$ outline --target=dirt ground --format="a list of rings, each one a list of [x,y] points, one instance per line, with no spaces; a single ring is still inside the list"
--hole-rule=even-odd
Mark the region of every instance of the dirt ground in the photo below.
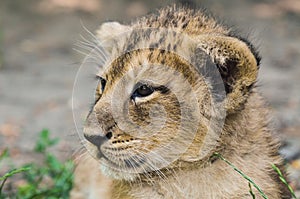
[[[12,156],[16,162],[24,162],[32,160],[31,152],[38,133],[43,128],[49,129],[54,137],[58,137],[62,139],[55,151],[62,159],[69,158],[78,146],[78,139],[72,113],[72,90],[76,74],[83,56],[73,50],[75,43],[80,39],[80,34],[84,32],[83,25],[93,32],[102,22],[116,20],[122,22],[128,22],[138,16],[143,15],[158,8],[179,1],[161,1],[157,0],[149,1],[124,0],[120,1],[98,0],[26,0],[1,0],[0,5],[0,129],[0,151],[8,146],[12,152]],[[205,8],[227,24],[235,26],[242,35],[248,36],[258,48],[262,57],[262,62],[259,77],[259,88],[273,109],[275,121],[279,134],[286,144],[282,151],[290,163],[291,179],[294,187],[300,186],[300,47],[300,0],[250,0],[246,1],[234,0],[209,0],[197,1],[181,1],[197,7]]]

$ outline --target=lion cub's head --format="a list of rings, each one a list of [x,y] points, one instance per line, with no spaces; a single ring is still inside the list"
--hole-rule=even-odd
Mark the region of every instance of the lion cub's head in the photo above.
[[[178,21],[178,25],[171,21],[163,23],[165,12],[174,12],[166,10],[161,12],[160,16],[142,20],[131,26],[125,26],[115,22],[106,23],[99,29],[97,37],[101,42],[93,50],[90,57],[95,57],[105,54],[109,56],[101,65],[97,77],[99,81],[96,90],[94,105],[87,118],[84,130],[84,136],[87,141],[85,145],[89,151],[100,163],[104,173],[118,179],[132,180],[143,175],[145,176],[165,170],[177,167],[182,167],[204,159],[212,154],[218,143],[226,115],[232,114],[243,107],[250,90],[256,79],[258,63],[250,48],[243,42],[236,38],[228,36],[228,32],[202,16],[195,21],[193,17],[187,19],[192,13],[180,11],[172,16],[174,21]],[[196,22],[201,24],[195,26]]]

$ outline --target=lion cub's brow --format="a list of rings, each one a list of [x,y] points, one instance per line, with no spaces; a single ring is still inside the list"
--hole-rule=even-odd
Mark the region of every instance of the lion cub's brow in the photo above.
[[[127,53],[119,57],[112,62],[107,73],[105,75],[109,84],[112,89],[114,84],[126,75],[129,75],[132,79],[136,79],[136,74],[132,71],[135,67],[139,71],[143,71],[144,68],[152,65],[161,66],[161,68],[167,67],[170,68],[170,71],[173,70],[177,71],[185,77],[190,83],[194,86],[196,77],[192,70],[194,70],[190,63],[189,63],[184,59],[175,53],[175,52],[158,49],[141,49]],[[152,75],[148,73],[149,77]]]

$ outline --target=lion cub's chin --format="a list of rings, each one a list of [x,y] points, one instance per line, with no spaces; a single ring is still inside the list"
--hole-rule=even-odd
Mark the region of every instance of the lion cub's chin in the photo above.
[[[139,175],[138,173],[130,172],[131,171],[126,171],[123,169],[118,169],[108,165],[109,164],[105,164],[101,163],[100,166],[100,168],[103,174],[113,179],[119,180],[132,181],[136,181],[134,180],[138,179]]]

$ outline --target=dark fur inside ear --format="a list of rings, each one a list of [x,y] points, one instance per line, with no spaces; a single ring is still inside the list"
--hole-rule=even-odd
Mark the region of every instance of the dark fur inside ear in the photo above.
[[[222,64],[217,64],[217,66],[219,70],[221,76],[223,80],[226,93],[228,93],[232,92],[234,83],[236,80],[237,75],[239,71],[238,70],[237,66],[238,62],[237,60],[231,60],[229,59],[225,61],[225,64],[221,65]]]
[[[217,66],[221,75],[224,84],[225,90],[227,94],[232,92],[233,90],[234,84],[240,76],[238,66],[237,68],[238,62],[238,60],[234,59],[227,59],[223,65],[221,64],[217,64]],[[252,89],[255,82],[254,81],[251,85],[245,86],[242,88],[244,93],[248,92]]]

